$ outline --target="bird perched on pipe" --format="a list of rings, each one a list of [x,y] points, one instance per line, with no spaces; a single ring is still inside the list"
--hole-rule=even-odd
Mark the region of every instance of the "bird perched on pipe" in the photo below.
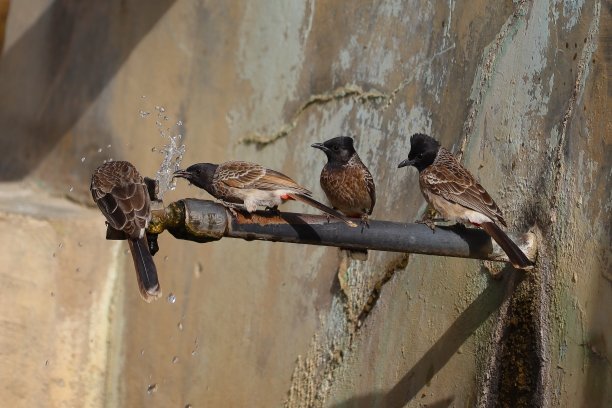
[[[138,286],[142,297],[145,301],[149,302],[160,297],[161,293],[156,267],[149,250],[145,231],[151,217],[150,208],[150,199],[147,188],[141,176],[133,165],[126,161],[111,161],[100,166],[93,172],[90,188],[93,199],[106,219],[109,226],[115,230],[123,232],[128,242],[136,270]]]
[[[276,210],[279,205],[289,200],[294,200],[302,202],[341,220],[351,227],[358,226],[345,216],[310,197],[312,193],[287,176],[279,172],[265,168],[259,164],[241,161],[230,161],[219,164],[205,163],[198,163],[190,166],[186,169],[174,171],[174,177],[184,178],[196,186],[205,190],[228,208],[245,210],[250,213],[255,211],[259,207]]]
[[[522,269],[532,269],[533,263],[497,224],[507,226],[500,209],[484,188],[478,183],[474,177],[453,155],[430,136],[423,134],[414,134],[411,138],[411,148],[407,159],[401,162],[397,167],[414,166],[419,172],[419,182],[422,193],[429,204],[446,219],[462,223],[469,223],[482,228],[494,239],[507,255],[514,267]]]
[[[361,218],[362,222],[367,225],[368,216],[372,213],[376,200],[375,186],[373,178],[368,168],[364,165],[354,147],[354,142],[351,137],[341,136],[330,139],[323,143],[315,143],[310,146],[323,151],[327,155],[328,161],[321,171],[320,184],[333,208],[338,210],[347,216]],[[350,251],[354,258],[367,259],[367,250],[358,251]]]

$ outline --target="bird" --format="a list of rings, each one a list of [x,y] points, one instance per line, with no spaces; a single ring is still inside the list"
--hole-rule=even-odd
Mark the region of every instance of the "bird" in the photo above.
[[[255,211],[260,206],[276,211],[279,205],[289,200],[296,200],[316,208],[332,216],[341,220],[351,227],[358,226],[347,217],[312,198],[309,190],[296,183],[293,179],[279,172],[264,167],[258,164],[244,161],[230,161],[219,164],[205,163],[196,163],[183,170],[174,171],[174,177],[185,178],[194,185],[205,190],[228,208],[245,210],[250,213]]]
[[[106,219],[108,226],[124,233],[129,245],[136,271],[139,290],[142,297],[147,303],[162,296],[158,279],[157,270],[149,249],[145,231],[151,217],[150,208],[150,199],[147,188],[141,176],[133,165],[126,161],[109,161],[98,167],[94,172],[91,179],[90,190],[94,201]]]
[[[321,171],[320,184],[332,206],[347,216],[362,218],[365,223],[372,212],[376,201],[375,184],[371,173],[361,160],[354,147],[353,138],[345,136],[341,136],[330,139],[323,143],[315,143],[310,146],[321,150],[326,154],[328,161]]]
[[[322,150],[329,160],[320,173],[320,184],[327,198],[333,207],[349,217],[361,218],[362,224],[368,225],[368,218],[372,213],[376,200],[375,184],[371,173],[361,160],[354,147],[354,142],[352,138],[347,136],[339,136],[328,140],[323,143],[313,143],[311,147]],[[350,250],[349,254],[355,259],[367,260],[367,250]]]
[[[507,226],[500,209],[488,193],[468,170],[446,149],[436,139],[421,133],[411,135],[411,148],[407,159],[401,162],[397,167],[414,166],[419,172],[419,183],[421,191],[427,202],[446,219],[464,224],[471,224],[482,228],[493,238],[504,251],[515,268],[524,269],[531,269],[534,264],[508,236],[498,225]]]

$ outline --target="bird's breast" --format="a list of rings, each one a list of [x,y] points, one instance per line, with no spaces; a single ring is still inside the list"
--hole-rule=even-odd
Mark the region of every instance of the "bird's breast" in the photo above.
[[[321,186],[332,206],[348,216],[361,216],[371,211],[372,203],[367,187],[367,183],[365,178],[363,172],[351,167],[335,168],[337,167],[325,167],[322,172],[320,180]]]

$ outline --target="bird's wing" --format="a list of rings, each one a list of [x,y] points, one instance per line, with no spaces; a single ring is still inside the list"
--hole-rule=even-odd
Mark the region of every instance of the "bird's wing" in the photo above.
[[[365,174],[366,187],[371,200],[371,206],[369,210],[369,214],[371,214],[374,208],[376,200],[375,185],[373,178],[370,172],[366,169]]]
[[[130,163],[117,161],[108,163],[98,168],[92,177],[90,189],[94,200],[112,228],[123,231],[131,238],[138,238],[141,232],[147,225],[150,213],[150,207],[147,188],[142,178],[135,168]]]
[[[221,164],[215,173],[215,181],[222,182],[229,187],[245,189],[275,190],[282,189],[288,189],[303,194],[311,195],[310,191],[302,187],[286,175],[273,170],[267,169],[259,164],[239,161],[234,161]]]
[[[487,192],[477,181],[470,172],[465,169],[454,157],[451,153],[441,147],[439,155],[434,164],[428,167],[423,172],[420,178],[420,182],[432,193],[441,196],[447,200],[483,214],[495,221],[499,221],[502,225],[506,226],[506,223],[498,206]]]

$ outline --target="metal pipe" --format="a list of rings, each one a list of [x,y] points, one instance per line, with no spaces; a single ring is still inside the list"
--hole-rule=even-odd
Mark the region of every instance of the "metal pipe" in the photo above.
[[[156,235],[167,229],[175,238],[199,242],[210,242],[226,237],[255,240],[341,247],[351,249],[365,249],[435,255],[501,261],[508,261],[506,255],[490,238],[483,230],[455,226],[451,227],[438,226],[433,232],[427,225],[420,224],[370,220],[368,226],[364,225],[354,228],[334,219],[328,220],[325,215],[314,215],[291,213],[275,213],[259,211],[249,215],[238,212],[234,215],[225,207],[215,202],[188,198],[174,202],[165,207],[161,201],[152,201],[152,218],[147,233]],[[519,235],[509,233],[510,237],[514,240],[529,258],[533,260],[536,254],[536,241],[533,232]]]

